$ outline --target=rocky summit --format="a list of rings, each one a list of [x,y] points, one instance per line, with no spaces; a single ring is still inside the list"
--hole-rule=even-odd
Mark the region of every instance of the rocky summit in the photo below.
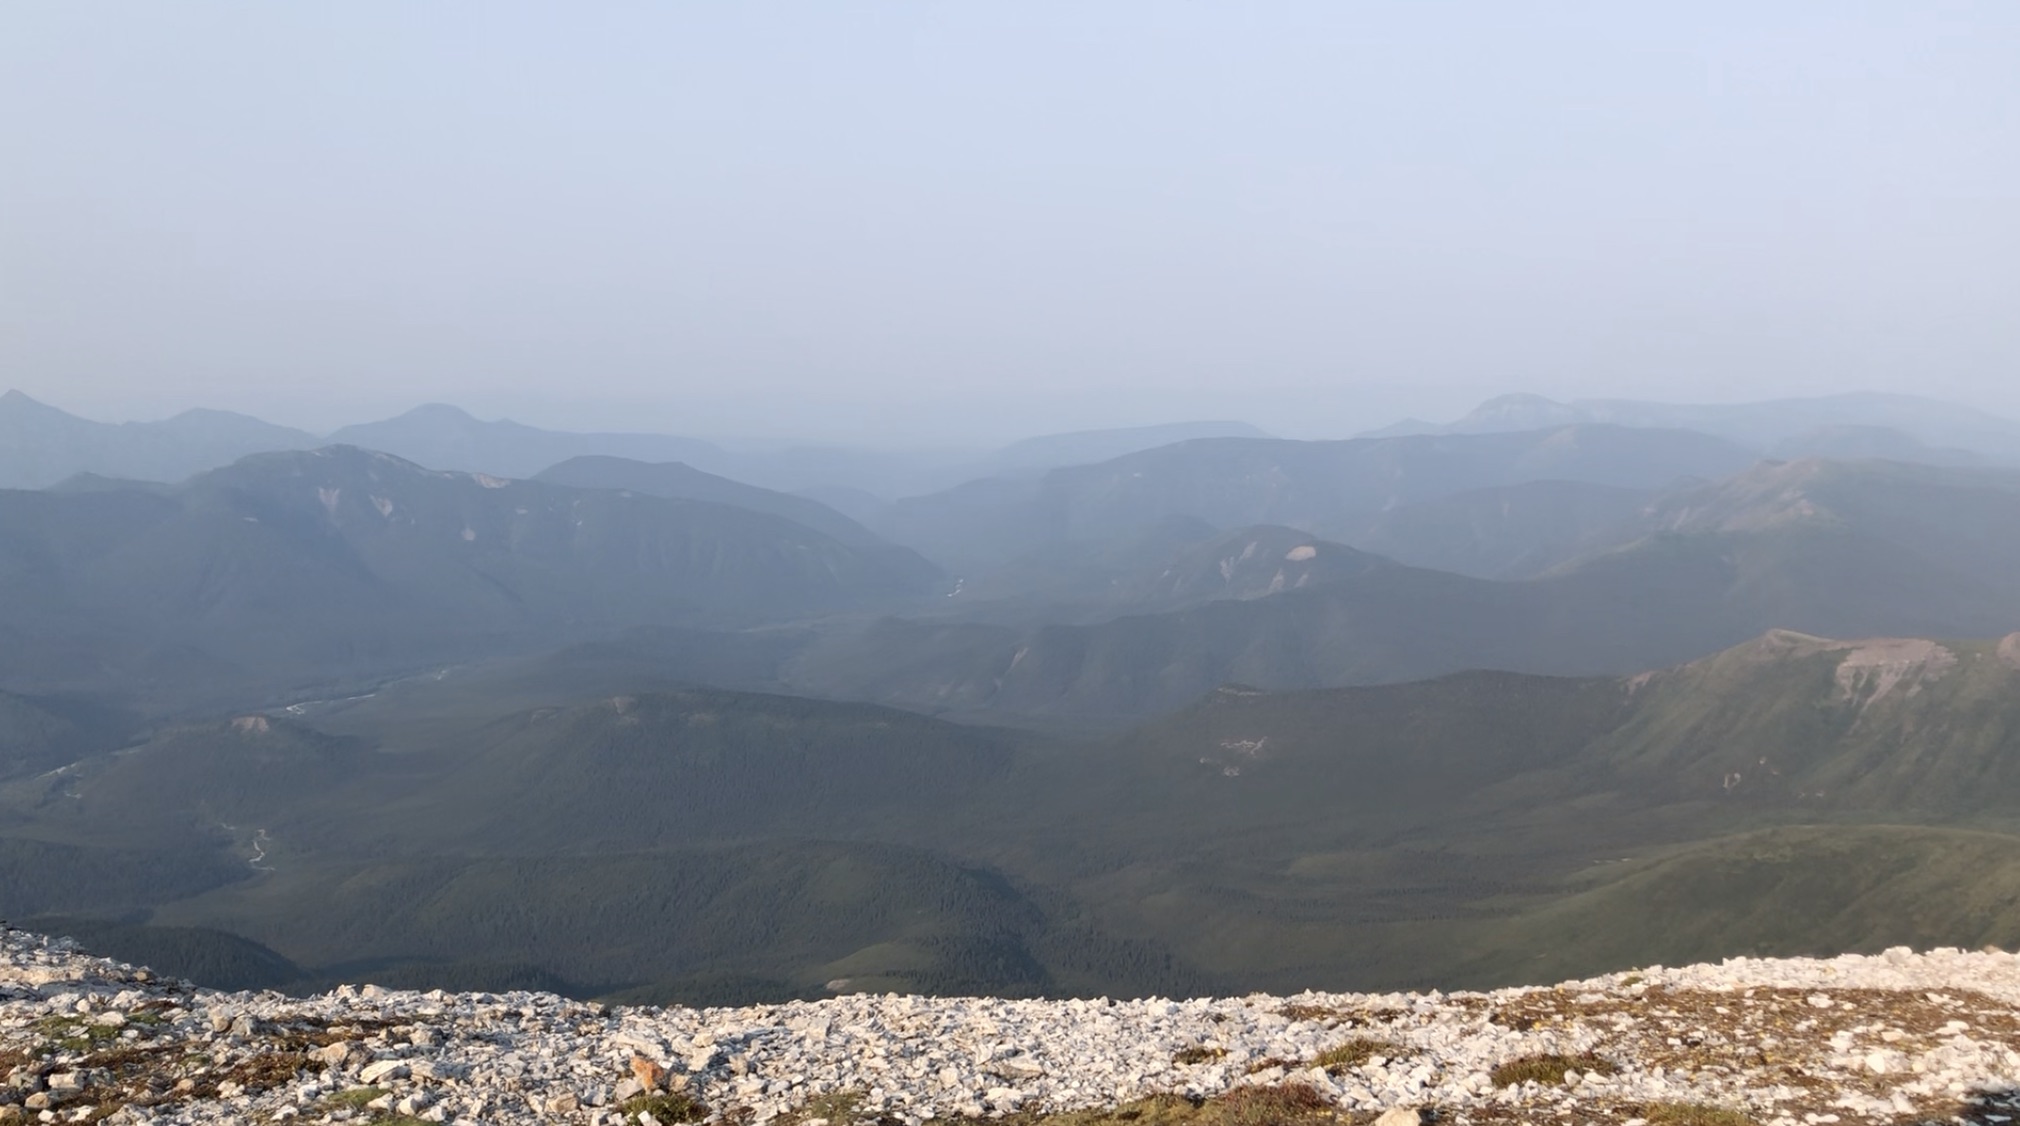
[[[10,930],[0,942],[0,1122],[660,1123],[694,1122],[831,1126],[993,1116],[1061,1126],[1382,1123],[1618,1122],[1625,1126],[1775,1126],[1922,1122],[2007,1123],[2020,1113],[2020,955],[1952,950],[1651,968],[1548,987],[1477,993],[1316,994],[1187,1000],[1015,1000],[864,995],[736,1009],[611,1007],[542,994],[426,994],[350,985],[313,997],[210,991],[79,952],[71,942]]]

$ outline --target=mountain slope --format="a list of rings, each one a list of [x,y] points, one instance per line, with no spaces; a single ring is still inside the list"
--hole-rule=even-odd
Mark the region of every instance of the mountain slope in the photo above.
[[[2020,459],[2020,423],[1971,408],[1918,396],[1872,393],[1847,394],[1734,404],[1672,404],[1641,401],[1596,399],[1559,402],[1534,394],[1508,394],[1487,401],[1459,420],[1445,425],[1411,422],[1376,434],[1479,434],[1584,424],[1692,430],[1724,437],[1758,451],[1804,456],[1842,456],[1863,445],[1861,456],[1884,456],[1954,465],[1960,450],[2010,464]]]
[[[815,500],[745,484],[698,470],[679,462],[651,463],[606,456],[575,457],[543,470],[532,479],[566,487],[627,490],[647,495],[724,504],[777,516],[814,529],[854,548],[883,548],[891,546],[856,521]]]
[[[685,461],[722,457],[722,451],[709,442],[658,434],[582,433],[546,430],[506,420],[483,421],[458,408],[444,404],[427,404],[390,419],[344,427],[319,444],[357,446],[389,453],[432,469],[485,473],[508,478],[528,478],[549,466],[579,456],[610,456],[650,462]]]
[[[1176,516],[1139,529],[1135,536],[1057,544],[964,580],[946,596],[939,616],[1009,624],[1097,622],[1122,614],[1160,611],[1222,599],[1253,599],[1359,576],[1392,564],[1387,560],[1289,528],[1263,526],[1220,532],[1197,520]]]
[[[989,468],[997,474],[1035,471],[1103,461],[1149,449],[1197,439],[1216,438],[1268,439],[1270,435],[1247,423],[1229,421],[1202,421],[1043,435],[1021,440],[996,451]]]
[[[40,489],[85,472],[151,481],[174,482],[254,453],[303,448],[316,444],[313,435],[224,411],[194,410],[158,422],[111,424],[89,421],[37,402],[16,390],[0,394],[0,489]]]
[[[1898,825],[1810,826],[1766,830],[1720,838],[1631,866],[1604,883],[1477,933],[1447,979],[1456,986],[1550,979],[1564,966],[1622,968],[1652,962],[1668,966],[1735,957],[1771,957],[1879,952],[1890,947],[2012,948],[2020,936],[2020,836]]]
[[[442,734],[401,756],[405,793],[385,804],[385,838],[443,842],[448,847],[529,852],[642,849],[703,841],[785,835],[836,838],[858,836],[865,818],[891,817],[931,820],[946,806],[980,801],[1030,736],[950,724],[885,707],[693,688],[663,689],[522,711],[454,734]]]
[[[125,741],[137,725],[135,718],[84,701],[24,696],[0,690],[0,780],[62,767],[83,757],[113,749]]]
[[[550,644],[633,624],[738,624],[827,611],[922,593],[935,580],[931,567],[901,552],[866,554],[789,520],[722,505],[429,471],[387,455],[339,447],[307,453],[264,454],[192,480],[168,496],[136,491],[75,494],[0,493],[0,525],[18,530],[0,556],[0,589],[16,595],[0,608],[0,635],[19,639],[0,669],[13,683],[104,684],[108,678],[161,678],[153,690],[202,686],[218,700],[233,687],[376,675],[495,649]]]
[[[53,779],[17,779],[0,791],[0,858],[20,871],[0,910],[140,917],[153,926],[208,928],[262,944],[313,975],[349,972],[410,983],[539,981],[653,997],[793,996],[845,977],[862,987],[1005,992],[1165,989],[1191,982],[1380,988],[1423,980],[1491,984],[1675,958],[1901,942],[2011,941],[2013,914],[2000,906],[2020,849],[2020,641],[1835,641],[1777,632],[1708,659],[1634,678],[1570,678],[1479,671],[1412,683],[1277,694],[1226,686],[1183,711],[1113,737],[1073,742],[963,727],[866,706],[687,688],[527,705],[522,683],[423,681],[326,715],[321,731],[275,716],[177,728]]]
[[[1274,690],[1402,681],[1478,667],[1566,675],[1620,674],[1692,659],[1777,627],[1844,636],[1928,633],[1946,635],[2020,628],[2020,599],[1896,544],[1840,527],[1803,525],[1762,531],[1660,535],[1537,580],[1497,582],[1391,565],[1255,600],[1227,600],[1090,624],[1015,628],[890,620],[821,637],[786,665],[785,678],[797,690],[843,698],[869,699],[937,712],[1126,722],[1182,706],[1223,683],[1240,682]]]
[[[1557,479],[1632,488],[1668,486],[1680,478],[1724,476],[1752,464],[1752,454],[1721,439],[1679,431],[1639,431],[1597,425],[1515,434],[1312,442],[1203,438],[1090,465],[1057,469],[1034,481],[977,481],[948,492],[901,501],[887,514],[883,533],[945,564],[968,569],[1014,557],[1055,541],[1098,540],[1173,516],[1190,517],[1222,529],[1272,523],[1341,539],[1389,508],[1477,489]]]
[[[1114,932],[1165,936],[1189,963],[1252,983],[1506,983],[1670,960],[1841,948],[2016,941],[2020,921],[2001,898],[2020,875],[2020,769],[2020,637],[1999,642],[1829,641],[1778,633],[1707,660],[1635,679],[1566,679],[1477,672],[1410,684],[1274,695],[1236,687],[1058,765],[1053,797],[1020,824],[978,821],[979,832],[1072,840],[1032,857],[1029,877],[1061,882]]]
[[[2020,597],[2020,573],[2012,564],[2020,558],[2020,472],[1935,468],[1880,461],[1844,462],[1809,460],[1789,463],[1765,463],[1723,482],[1675,492],[1650,506],[1643,525],[1654,531],[1737,533],[1795,528],[1847,529],[1923,559],[1968,582],[2008,597]]]
[[[1610,546],[1637,538],[1644,532],[1645,508],[1659,494],[1646,490],[1570,481],[1538,481],[1468,491],[1394,507],[1338,531],[1341,541],[1409,565],[1484,578],[1507,579],[1531,578]]]
[[[1907,818],[2000,812],[2020,793],[2020,715],[2012,710],[2013,692],[2020,687],[2020,634],[2001,642],[1956,643],[1904,638],[1843,642],[1778,630],[1755,642],[1691,664],[1635,679],[1635,718],[1598,746],[1614,769],[1675,791],[1812,811],[1857,810]]]
[[[837,977],[867,987],[946,992],[1180,988],[1198,980],[1151,944],[1110,939],[1082,925],[1072,906],[918,842],[958,839],[972,811],[986,806],[1034,741],[1020,734],[963,727],[864,705],[687,689],[566,703],[493,717],[477,696],[449,719],[407,700],[365,701],[336,717],[356,730],[335,735],[274,715],[170,728],[118,754],[97,756],[59,777],[18,780],[0,790],[0,854],[53,857],[71,892],[27,881],[0,896],[0,909],[93,916],[99,903],[149,925],[109,935],[138,949],[153,941],[223,964],[247,960],[232,943],[254,940],[315,977],[348,973],[419,984],[461,981],[488,988],[529,980],[590,993],[621,988],[646,999],[813,995]],[[148,857],[136,870],[190,871],[150,895],[90,863],[97,856]]]

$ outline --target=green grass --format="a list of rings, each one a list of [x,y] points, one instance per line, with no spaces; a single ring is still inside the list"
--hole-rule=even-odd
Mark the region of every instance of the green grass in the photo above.
[[[375,1087],[356,1087],[328,1095],[321,1100],[320,1105],[326,1109],[361,1109],[371,1102],[389,1093],[386,1089]]]
[[[1402,1051],[1399,1045],[1389,1041],[1366,1038],[1356,1038],[1322,1052],[1313,1061],[1314,1065],[1336,1074],[1350,1068],[1362,1065],[1375,1056],[1394,1057]]]
[[[97,1024],[84,1017],[51,1016],[36,1022],[33,1028],[44,1037],[43,1051],[88,1052],[118,1040],[121,1031],[119,1027]]]
[[[864,1114],[862,1110],[865,1094],[856,1090],[847,1090],[818,1096],[810,1099],[777,1120],[781,1126],[795,1126],[815,1119],[824,1120],[831,1126],[858,1126],[863,1123],[874,1123],[879,1116],[872,1114]]]
[[[1549,1085],[1563,1085],[1567,1071],[1573,1070],[1610,1075],[1618,1071],[1614,1065],[1600,1057],[1588,1053],[1577,1056],[1566,1056],[1555,1054],[1542,1054],[1523,1057],[1500,1065],[1489,1074],[1496,1087],[1513,1086],[1532,1081]]]
[[[1244,1086],[1210,1099],[1197,1102],[1177,1095],[1158,1095],[1114,1107],[1060,1112],[1023,1112],[996,1120],[1004,1126],[1325,1126],[1347,1120],[1327,1098],[1309,1084],[1289,1083],[1276,1086]],[[968,1120],[954,1119],[949,1124]]]
[[[1727,1108],[1697,1103],[1658,1103],[1645,1108],[1643,1115],[1651,1126],[1757,1126],[1753,1119],[1738,1111]]]
[[[705,1104],[683,1093],[641,1094],[621,1104],[620,1110],[628,1118],[635,1119],[640,1112],[648,1112],[662,1124],[677,1123],[697,1123],[708,1117],[709,1109]]]

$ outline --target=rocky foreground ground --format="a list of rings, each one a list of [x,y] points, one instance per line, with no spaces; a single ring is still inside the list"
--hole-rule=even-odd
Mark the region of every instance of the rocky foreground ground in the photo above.
[[[1484,993],[1266,996],[1186,1001],[1019,1001],[863,995],[745,1009],[611,1008],[540,994],[442,994],[346,987],[312,998],[207,991],[75,951],[66,941],[9,931],[0,943],[0,1122],[624,1123],[835,1126],[989,1116],[1051,1126],[1315,1126],[1330,1122],[1547,1123],[1606,1121],[1631,1126],[1714,1126],[1934,1122],[2009,1123],[2020,1108],[2020,955],[1946,950],[1649,969],[1556,986]]]

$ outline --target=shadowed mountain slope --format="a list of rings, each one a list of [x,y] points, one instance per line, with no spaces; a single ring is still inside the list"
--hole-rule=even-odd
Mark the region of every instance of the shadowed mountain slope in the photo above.
[[[1806,524],[1760,531],[1660,535],[1537,580],[1500,583],[1402,566],[1382,566],[1260,599],[1219,601],[1092,624],[1025,628],[894,620],[828,633],[786,664],[784,679],[800,690],[942,712],[1128,720],[1179,707],[1224,682],[1240,682],[1274,690],[1411,680],[1475,667],[1574,675],[1625,673],[1709,654],[1776,626],[1836,635],[1958,634],[2020,628],[2020,598],[1893,542],[1839,527]]]
[[[1072,844],[1033,856],[1031,876],[1064,884],[1113,932],[1164,935],[1190,964],[1278,987],[1296,981],[1501,984],[1663,961],[1846,948],[2020,940],[2020,916],[1998,905],[2020,868],[2020,817],[2020,642],[1837,641],[1780,633],[1687,666],[1627,679],[1564,679],[1477,672],[1411,684],[1275,695],[1235,687],[1057,767],[1056,800],[1018,830],[1036,836],[1073,830]],[[1810,822],[1766,837],[1732,835]]]
[[[62,767],[88,755],[111,750],[122,744],[139,727],[136,718],[82,700],[26,696],[0,691],[0,779]]]
[[[606,456],[575,457],[541,471],[534,480],[575,488],[620,489],[647,495],[724,504],[777,516],[814,529],[842,543],[861,549],[891,547],[860,523],[813,499],[747,485],[676,462],[651,463]]]
[[[1643,534],[1646,506],[1659,495],[1655,491],[1567,481],[1540,481],[1469,491],[1388,509],[1337,533],[1342,541],[1408,565],[1491,579],[1527,579]]]
[[[982,801],[1030,735],[955,725],[886,707],[700,689],[663,689],[524,711],[455,734],[436,736],[398,756],[417,779],[383,810],[388,837],[519,852],[642,849],[680,843],[784,835],[860,837],[864,818],[888,817],[933,820],[944,807]]]
[[[1222,529],[1274,523],[1336,538],[1397,506],[1479,489],[1551,479],[1635,488],[1666,487],[1681,478],[1725,476],[1752,463],[1752,454],[1721,439],[1679,431],[1638,431],[1597,425],[1513,434],[1310,442],[1229,438],[1194,440],[1090,465],[1057,469],[1034,481],[980,480],[943,493],[901,501],[887,513],[884,534],[952,567],[973,569],[1024,554],[1053,541],[1100,540],[1168,517],[1190,517]]]
[[[14,683],[104,686],[114,677],[159,691],[197,687],[219,699],[229,689],[378,675],[482,652],[555,643],[624,625],[649,623],[744,624],[922,594],[936,577],[928,564],[904,553],[866,553],[779,517],[723,505],[426,470],[388,455],[338,447],[319,451],[262,455],[196,478],[166,496],[138,490],[77,494],[0,493],[0,526],[12,530],[0,552],[0,636],[15,641],[0,661],[0,673]]]
[[[1055,544],[971,579],[963,579],[938,609],[968,621],[1087,623],[1109,619],[1119,614],[1153,612],[1225,599],[1249,600],[1360,576],[1393,565],[1390,561],[1289,528],[1263,526],[1220,532],[1193,518],[1172,517],[1142,528],[1137,535],[1110,540]]]
[[[962,727],[880,707],[681,689],[564,704],[490,718],[472,706],[459,721],[411,726],[415,701],[363,702],[339,717],[366,734],[332,734],[265,714],[177,728],[56,777],[18,780],[0,789],[1,854],[37,857],[60,881],[33,879],[0,888],[0,911],[96,917],[109,943],[169,950],[185,965],[261,970],[236,943],[251,939],[301,969],[303,983],[356,974],[416,983],[458,980],[490,987],[527,979],[591,993],[615,988],[656,1000],[816,994],[838,977],[869,987],[945,992],[1184,988],[1199,981],[1153,943],[1112,940],[1085,927],[1072,905],[916,843],[955,840],[1035,742],[1027,735]],[[136,871],[156,873],[156,891],[137,892],[105,863],[124,856]]]
[[[1025,439],[1004,447],[994,453],[989,469],[1003,473],[1040,470],[1103,461],[1170,444],[1200,439],[1223,438],[1267,439],[1271,436],[1250,424],[1232,421],[1202,421],[1043,435]]]
[[[690,689],[524,707],[521,686],[506,686],[499,715],[465,684],[455,718],[428,711],[426,685],[357,704],[317,731],[275,717],[181,728],[57,778],[6,785],[0,860],[58,873],[0,885],[0,911],[98,914],[101,903],[157,926],[228,931],[318,975],[390,975],[401,982],[534,980],[662,999],[810,995],[835,978],[859,987],[1005,992],[1314,986],[1379,988],[1424,981],[1496,984],[1673,959],[1881,944],[2016,940],[2014,914],[2001,908],[2020,820],[2020,641],[1828,640],[1778,632],[1702,661],[1630,678],[1562,678],[1482,671],[1405,684],[1276,695],[1227,686],[1186,710],[1111,739],[1074,743],[961,727],[871,707]]]

